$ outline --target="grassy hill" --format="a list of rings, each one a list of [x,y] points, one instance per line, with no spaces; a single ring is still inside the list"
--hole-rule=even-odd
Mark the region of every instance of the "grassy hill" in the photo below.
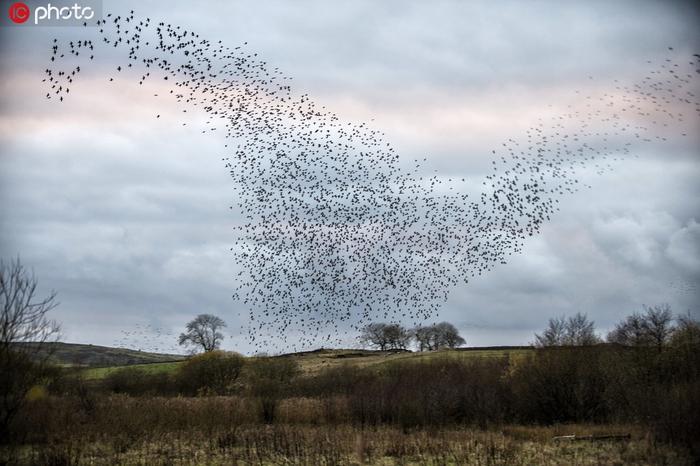
[[[394,351],[386,351],[355,349],[321,349],[310,351],[286,354],[277,356],[296,359],[304,375],[313,375],[324,369],[340,366],[346,364],[362,367],[379,367],[384,364],[405,361],[419,361],[437,358],[458,358],[462,359],[504,357],[512,358],[522,356],[532,350],[530,347],[514,346],[512,347],[478,347],[426,352]],[[176,370],[182,361],[170,361],[161,362],[150,362],[145,364],[127,364],[132,367],[142,369],[148,372],[170,372]],[[126,364],[86,369],[84,374],[86,378],[94,380],[102,378],[114,371],[127,366]]]
[[[127,367],[137,369],[146,372],[150,374],[174,372],[182,363],[182,361],[174,361],[170,362],[159,362],[140,364],[122,365],[103,367],[96,367],[88,368],[83,371],[83,375],[86,380],[97,380],[105,378],[109,374],[117,370],[122,369]]]
[[[46,350],[53,353],[51,357],[55,364],[65,366],[109,367],[142,364],[165,363],[184,360],[187,356],[169,354],[151,353],[122,348],[117,348],[85,344],[81,344],[57,342],[46,344]]]
[[[367,350],[363,349],[321,349],[280,355],[276,357],[294,358],[299,364],[304,375],[313,375],[324,369],[340,366],[346,364],[362,367],[372,367],[393,362],[408,361],[418,361],[436,358],[465,358],[518,357],[531,351],[531,347],[521,346],[504,346],[500,347],[476,347],[426,352]],[[52,359],[55,364],[63,366],[81,366],[86,367],[84,374],[87,379],[101,379],[111,372],[124,367],[139,368],[148,372],[172,372],[186,359],[185,355],[150,353],[130,349],[109,347],[94,345],[57,342],[49,344],[48,348],[53,352]]]
[[[454,358],[465,359],[477,357],[481,358],[504,357],[518,357],[532,350],[530,347],[512,346],[514,347],[477,347],[425,352],[361,350],[347,349],[324,349],[306,352],[289,354],[280,356],[295,358],[299,363],[303,374],[311,375],[323,369],[348,364],[364,367],[376,366],[393,362],[406,361],[419,361],[437,358]]]

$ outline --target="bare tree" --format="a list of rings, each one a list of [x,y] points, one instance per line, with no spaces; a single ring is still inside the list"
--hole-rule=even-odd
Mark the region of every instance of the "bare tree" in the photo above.
[[[460,335],[455,326],[447,322],[442,322],[437,324],[433,324],[428,326],[417,326],[412,330],[412,334],[415,339],[420,351],[427,351],[436,350],[444,348],[455,348],[467,343]]]
[[[535,342],[536,346],[544,347],[549,346],[583,346],[592,345],[600,342],[600,338],[595,333],[595,327],[594,322],[589,320],[586,314],[577,313],[567,319],[563,316],[549,319],[548,327],[540,334],[535,335]]]
[[[371,323],[364,326],[361,330],[360,341],[363,346],[375,347],[383,351],[387,349],[389,345],[389,341],[386,330],[387,324],[385,323]]]
[[[686,315],[679,316],[677,319],[677,325],[671,337],[670,343],[675,346],[692,348],[700,345],[700,322],[687,313]]]
[[[386,337],[387,343],[390,349],[407,349],[412,337],[410,332],[402,326],[398,324],[389,324],[384,327],[384,333]]]
[[[644,316],[634,312],[632,315],[627,316],[624,320],[617,324],[613,330],[607,336],[607,341],[611,343],[615,343],[627,346],[649,346],[650,340],[646,329]]]
[[[574,346],[586,346],[596,344],[600,342],[600,338],[595,333],[595,326],[593,321],[589,320],[586,314],[578,313],[568,318],[566,326],[566,344]]]
[[[362,345],[376,348],[383,351],[390,349],[406,349],[410,343],[412,337],[411,332],[399,324],[375,323],[371,323],[366,325],[361,329],[361,333],[359,339]]]
[[[435,326],[437,337],[437,343],[436,348],[455,348],[465,344],[467,342],[460,336],[456,327],[448,322],[441,322]]]
[[[561,346],[565,344],[566,328],[566,320],[564,316],[549,319],[547,328],[541,334],[535,334],[535,344],[540,347],[555,346]]]
[[[219,330],[226,327],[226,323],[219,317],[209,314],[201,314],[187,324],[186,328],[187,332],[179,335],[179,344],[184,345],[191,346],[195,348],[202,348],[204,352],[209,352],[218,349],[224,338],[223,334]]]
[[[386,349],[387,343],[384,331],[385,323],[369,323],[361,328],[359,338],[360,344],[364,347],[374,347],[383,351]]]
[[[412,333],[415,339],[418,346],[419,351],[428,351],[432,350],[432,343],[433,337],[432,335],[434,332],[433,326],[425,326],[419,325],[412,330]]]
[[[0,438],[5,438],[10,424],[23,405],[29,390],[44,378],[50,366],[49,361],[53,348],[51,344],[59,339],[59,325],[47,317],[47,313],[57,306],[55,291],[42,299],[36,298],[38,282],[34,275],[23,267],[19,259],[8,262],[0,261],[0,375]]]
[[[660,352],[664,345],[668,342],[673,332],[673,315],[669,305],[665,304],[660,306],[646,307],[645,320],[645,326],[649,337],[652,343]]]
[[[607,339],[610,342],[617,343],[629,346],[654,346],[660,350],[669,342],[674,331],[673,318],[673,314],[668,304],[650,307],[645,307],[645,311],[643,314],[635,313],[625,318],[622,322],[618,323],[612,331],[608,334]]]

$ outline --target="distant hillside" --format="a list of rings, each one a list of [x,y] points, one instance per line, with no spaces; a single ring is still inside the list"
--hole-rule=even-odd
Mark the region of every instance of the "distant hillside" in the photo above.
[[[320,349],[280,355],[277,357],[291,357],[298,360],[304,374],[312,374],[326,368],[348,364],[355,366],[367,367],[394,361],[415,361],[443,357],[471,358],[476,357],[518,357],[533,351],[531,346],[496,346],[494,347],[472,347],[426,352],[413,352],[404,350],[386,351],[359,349]],[[144,365],[163,365],[159,368],[151,367],[152,370],[173,370],[179,365],[171,363],[186,360],[186,355],[151,353],[128,349],[85,344],[65,343],[60,342],[49,345],[53,353],[52,360],[57,364],[67,366],[82,366],[88,368],[96,368],[90,370],[91,378],[100,378],[110,371],[98,368],[110,368],[114,369],[125,366]]]
[[[314,375],[323,370],[346,365],[367,368],[372,367],[379,368],[386,364],[399,362],[426,361],[441,358],[469,359],[476,358],[520,358],[533,351],[533,347],[522,346],[476,347],[424,352],[413,352],[404,350],[390,351],[385,351],[358,349],[321,349],[277,355],[275,357],[296,359],[303,375]],[[150,373],[159,372],[173,372],[179,367],[181,363],[170,360],[164,362],[154,361],[144,364],[132,363],[127,365]],[[100,379],[112,372],[125,366],[126,364],[105,365],[87,368],[84,373],[89,380]],[[160,355],[149,356],[169,356],[184,359],[184,356]],[[147,353],[140,353],[131,351],[139,355],[150,355]]]
[[[55,343],[47,344],[47,349],[53,351],[52,359],[56,364],[63,365],[71,365],[95,367],[106,366],[121,366],[139,364],[160,363],[178,361],[185,359],[184,355],[165,354],[144,352],[130,349],[106,347],[94,345],[57,342],[59,343]]]
[[[482,358],[518,358],[531,352],[534,348],[527,346],[494,346],[492,347],[473,347],[421,352],[415,352],[404,350],[385,351],[356,349],[323,349],[279,355],[278,357],[290,357],[297,360],[303,373],[307,375],[315,374],[322,370],[343,365],[350,365],[358,367],[379,367],[383,364],[404,361],[424,361],[439,358],[455,358],[459,359]]]

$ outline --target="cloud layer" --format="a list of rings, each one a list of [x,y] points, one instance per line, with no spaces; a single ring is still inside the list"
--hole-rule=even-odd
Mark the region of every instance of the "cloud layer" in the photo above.
[[[81,92],[60,108],[42,100],[41,71],[52,35],[70,35],[72,30],[16,29],[0,31],[1,82],[0,105],[0,257],[18,255],[37,272],[43,287],[57,289],[61,303],[55,316],[63,321],[67,340],[109,344],[137,323],[180,329],[191,315],[208,311],[226,318],[231,334],[227,347],[248,351],[244,337],[245,315],[230,301],[236,271],[229,250],[233,242],[231,229],[238,221],[227,207],[236,202],[215,141],[167,116],[163,104],[177,111],[173,102],[152,97],[160,91],[155,83],[142,90],[125,81],[107,87],[95,74],[80,81]],[[688,6],[658,2],[577,5],[511,3],[507,7],[446,1],[431,5],[421,2],[199,3],[196,11],[189,3],[175,4],[165,12],[154,3],[106,5],[107,10],[138,12],[195,29],[232,46],[245,40],[269,62],[295,78],[293,86],[349,120],[367,120],[386,133],[406,162],[428,156],[431,172],[463,176],[478,186],[488,167],[490,149],[508,138],[518,138],[535,119],[560,113],[587,93],[614,88],[613,80],[633,80],[644,74],[647,60],[660,61],[671,44],[679,56],[697,53],[700,45],[695,28],[699,13]],[[603,329],[644,304],[667,302],[677,311],[697,313],[700,233],[699,142],[692,134],[681,142],[645,149],[638,159],[627,159],[602,176],[592,174],[584,181],[594,187],[567,198],[553,221],[508,264],[454,291],[439,317],[458,325],[470,344],[523,344],[553,315],[586,311]],[[186,116],[194,126],[199,116]]]

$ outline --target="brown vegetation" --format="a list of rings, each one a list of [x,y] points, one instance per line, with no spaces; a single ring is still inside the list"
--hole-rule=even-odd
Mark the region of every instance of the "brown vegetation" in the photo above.
[[[304,375],[293,357],[249,358],[239,367],[242,357],[215,352],[193,360],[175,373],[153,373],[128,368],[113,372],[103,380],[87,382],[69,372],[56,379],[30,401],[13,425],[11,444],[2,453],[17,464],[116,464],[236,464],[361,464],[562,464],[566,458],[586,458],[599,463],[647,464],[653,462],[690,465],[699,452],[695,433],[699,426],[700,360],[698,348],[684,339],[659,351],[652,347],[629,348],[611,345],[542,348],[515,358],[455,358],[450,352],[429,358],[399,359],[387,364],[359,367],[346,364]],[[559,444],[551,441],[554,435],[588,435],[632,433],[632,440],[598,442],[591,444]],[[221,363],[235,362],[234,383],[221,384],[221,378],[197,376],[213,361],[217,372]],[[192,378],[200,382],[210,380],[193,391]]]
[[[691,464],[692,458],[685,451],[653,441],[641,427],[629,425],[605,426],[586,424],[553,425],[547,427],[504,425],[483,430],[465,426],[452,426],[409,429],[391,425],[364,427],[347,423],[326,423],[324,402],[317,399],[287,399],[280,408],[277,423],[263,426],[257,420],[257,409],[250,399],[235,397],[201,397],[195,398],[131,397],[112,395],[101,397],[93,411],[85,412],[76,398],[66,397],[37,400],[30,404],[18,428],[24,435],[23,443],[0,450],[0,460],[12,464],[72,465],[87,464],[99,465],[246,464],[354,465],[365,464],[465,465],[469,464],[510,465],[537,465],[580,464],[584,461],[599,464]],[[572,443],[551,441],[553,437],[573,433],[591,435],[606,433],[632,433],[631,440],[622,442]]]
[[[613,344],[553,345],[516,352],[490,350],[483,357],[464,351],[394,354],[359,351],[361,363],[351,364],[337,352],[326,350],[286,356],[245,358],[237,354],[213,350],[173,366],[170,372],[149,370],[149,366],[127,367],[110,371],[102,378],[86,379],[80,367],[38,372],[32,363],[10,374],[14,381],[26,373],[34,377],[34,388],[15,393],[23,399],[0,448],[0,464],[34,465],[131,464],[563,464],[575,463],[612,464],[692,464],[700,458],[700,443],[694,432],[700,431],[700,342],[697,322],[687,318],[650,344],[627,345]],[[576,319],[554,321],[579,330],[563,334],[591,335],[594,327],[582,316]],[[554,436],[586,439],[590,442],[554,442]],[[302,362],[310,358],[317,362],[315,370],[302,370]]]

